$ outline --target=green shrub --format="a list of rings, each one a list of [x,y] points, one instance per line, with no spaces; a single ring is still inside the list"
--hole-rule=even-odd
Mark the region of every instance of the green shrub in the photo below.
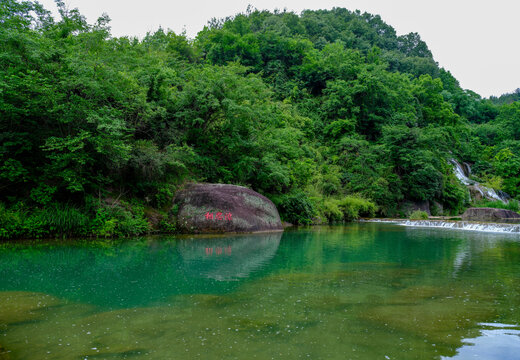
[[[343,214],[344,220],[349,221],[357,219],[361,217],[374,217],[377,210],[377,206],[371,201],[356,195],[349,195],[344,198],[339,202],[339,206]]]
[[[23,221],[24,215],[21,209],[10,209],[6,207],[3,203],[0,203],[0,238],[5,239],[10,239],[19,237],[23,231]]]
[[[144,216],[144,208],[142,205],[135,203],[131,204],[121,201],[120,204],[116,204],[108,205],[104,204],[97,209],[95,218],[93,222],[92,233],[97,236],[107,237],[116,236],[128,236],[144,234],[149,231],[149,225]]]
[[[326,199],[323,203],[322,208],[322,212],[326,219],[331,223],[336,222],[342,221],[344,217],[343,213],[339,206],[340,202],[339,200],[333,199]]]
[[[409,217],[412,220],[426,220],[429,218],[428,214],[424,211],[418,210],[416,210],[412,212]]]
[[[30,198],[37,203],[43,205],[45,205],[52,201],[53,194],[57,191],[56,187],[49,186],[43,183],[40,184],[40,185],[32,189],[30,193]]]
[[[175,222],[165,216],[160,222],[159,224],[159,228],[162,232],[169,233],[175,233],[176,231],[176,226]]]
[[[443,212],[441,208],[435,202],[430,205],[430,212],[432,216],[438,216],[442,215]]]
[[[374,217],[378,207],[371,201],[357,195],[350,195],[340,199],[332,198],[328,198],[323,201],[320,207],[321,212],[328,221],[332,223],[343,221],[351,221],[363,217]]]
[[[162,208],[171,204],[172,201],[175,193],[175,188],[171,185],[167,184],[161,186],[157,188],[157,192],[155,195],[155,204],[157,208]]]
[[[486,186],[496,190],[502,190],[503,186],[504,180],[502,177],[498,176],[492,176],[483,184]]]
[[[469,196],[469,192],[467,188],[458,182],[453,181],[449,181],[445,183],[444,190],[442,194],[442,202],[444,206],[445,212],[448,212],[452,215],[456,215],[462,213],[468,204]]]
[[[307,195],[302,192],[296,192],[273,197],[273,201],[279,210],[282,219],[293,224],[311,224],[316,212],[313,202],[309,199]]]

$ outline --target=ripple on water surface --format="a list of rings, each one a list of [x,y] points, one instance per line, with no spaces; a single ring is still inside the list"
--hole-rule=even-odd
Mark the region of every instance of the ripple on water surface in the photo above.
[[[279,234],[212,238],[160,238],[74,244],[7,244],[0,249],[0,359],[242,359],[247,358],[378,359],[400,359],[465,358],[504,359],[519,353],[519,327],[503,324],[519,324],[520,288],[516,279],[520,269],[520,247],[518,241],[495,235],[475,236],[471,233],[453,233],[437,230],[420,231],[388,224],[353,224],[348,226],[311,228]]]

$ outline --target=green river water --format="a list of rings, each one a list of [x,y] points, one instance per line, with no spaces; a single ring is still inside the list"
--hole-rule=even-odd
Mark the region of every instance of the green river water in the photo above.
[[[377,359],[520,359],[520,235],[507,235],[440,229],[421,229],[381,223],[356,223],[345,226],[304,228],[275,234],[216,237],[159,237],[99,241],[0,243],[0,359]]]

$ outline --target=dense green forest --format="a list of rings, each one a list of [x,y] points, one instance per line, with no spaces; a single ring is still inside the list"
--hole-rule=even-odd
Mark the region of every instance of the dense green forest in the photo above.
[[[468,204],[467,189],[456,180],[448,160],[453,158],[473,164],[473,177],[518,199],[520,195],[520,101],[482,98],[472,91],[462,89],[449,71],[439,67],[417,32],[400,36],[378,16],[339,8],[301,13],[251,10],[223,20],[213,20],[193,39],[161,29],[141,39],[111,36],[108,16],[104,15],[90,25],[78,10],[68,10],[62,2],[57,1],[61,17],[56,19],[35,1],[2,0],[0,7],[0,237],[95,236],[129,235],[157,231],[175,231],[172,198],[181,185],[189,181],[230,183],[248,186],[273,200],[286,221],[303,224],[349,220],[361,216],[404,216],[401,206],[404,202],[428,201],[433,213],[459,214]]]
[[[499,105],[510,104],[516,101],[520,101],[520,88],[518,88],[513,92],[504,94],[498,97],[494,96],[491,96],[490,99],[493,103]]]

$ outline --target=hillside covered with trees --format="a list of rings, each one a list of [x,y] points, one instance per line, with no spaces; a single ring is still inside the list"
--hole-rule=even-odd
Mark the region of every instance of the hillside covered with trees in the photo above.
[[[69,10],[59,1],[61,19],[55,19],[35,1],[4,0],[0,5],[0,238],[51,236],[103,236],[143,234],[153,229],[174,232],[172,198],[182,184],[193,181],[244,185],[273,199],[285,221],[303,224],[349,220],[362,216],[403,216],[402,203],[428,201],[432,211],[459,214],[468,204],[467,189],[455,178],[449,158],[472,163],[475,178],[516,198],[520,197],[520,102],[482,99],[477,93],[461,89],[457,80],[435,62],[426,44],[414,33],[400,36],[378,16],[340,8],[301,13],[260,11],[249,8],[245,13],[221,20],[213,20],[193,39],[161,29],[141,39],[110,36],[109,17],[104,15],[94,24],[88,24],[78,10]]]

